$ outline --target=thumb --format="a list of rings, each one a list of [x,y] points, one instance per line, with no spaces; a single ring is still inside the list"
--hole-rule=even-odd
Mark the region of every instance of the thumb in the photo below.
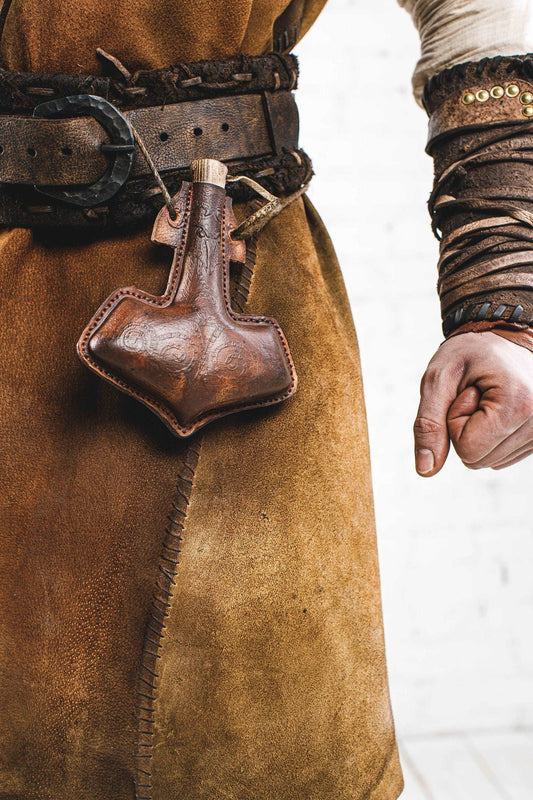
[[[415,452],[416,469],[419,474],[429,478],[439,472],[446,460],[450,447],[447,420],[448,410],[456,397],[460,376],[457,371],[439,369],[435,366],[428,368],[421,384],[421,398],[414,426]]]

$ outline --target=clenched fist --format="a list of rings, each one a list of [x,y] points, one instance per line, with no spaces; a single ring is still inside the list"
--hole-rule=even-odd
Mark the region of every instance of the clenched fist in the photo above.
[[[414,427],[416,468],[420,475],[430,477],[441,469],[447,457],[451,441],[458,455],[466,466],[473,469],[488,467],[499,469],[515,463],[533,452],[533,352],[492,332],[460,334],[445,341],[431,360],[421,382],[421,399]]]

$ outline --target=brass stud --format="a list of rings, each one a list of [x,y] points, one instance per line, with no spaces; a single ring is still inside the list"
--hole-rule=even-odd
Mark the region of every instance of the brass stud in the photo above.
[[[533,94],[528,91],[524,91],[520,96],[520,102],[524,105],[528,105],[532,103],[533,99]]]
[[[462,101],[463,103],[468,105],[474,103],[475,99],[475,95],[471,92],[467,92],[462,96]]]
[[[524,116],[528,117],[532,117],[533,115],[533,107],[532,105],[528,105],[523,107],[522,112]]]
[[[504,96],[505,92],[504,88],[501,86],[497,85],[491,88],[490,94],[493,98],[498,99],[502,98]]]
[[[511,84],[506,87],[506,88],[505,92],[508,97],[515,97],[519,94],[520,90],[518,86],[515,84]]]
[[[488,91],[483,89],[479,90],[476,94],[476,99],[480,102],[486,102],[489,98],[490,96]]]

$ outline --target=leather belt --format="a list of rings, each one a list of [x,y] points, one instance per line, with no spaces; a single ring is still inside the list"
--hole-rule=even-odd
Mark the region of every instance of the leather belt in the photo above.
[[[298,149],[298,115],[295,101],[291,92],[281,91],[180,102],[163,107],[141,108],[119,112],[107,102],[108,113],[120,113],[140,134],[159,172],[187,168],[194,159],[210,157],[223,161],[241,160]],[[95,183],[107,169],[113,156],[111,138],[99,121],[91,116],[55,119],[3,114],[0,118],[0,183],[9,184],[64,186]],[[150,169],[142,153],[136,147],[129,176],[136,177],[150,174]],[[40,105],[34,111],[39,113]]]
[[[292,91],[296,88],[298,72],[295,56],[272,53],[265,56],[240,56],[222,61],[200,61],[130,74],[121,64],[118,76],[60,74],[14,73],[0,70],[0,225],[27,227],[84,227],[109,229],[152,222],[163,203],[160,187],[147,160],[146,153],[171,193],[178,192],[182,180],[189,180],[189,165],[196,159],[210,158],[225,162],[231,175],[247,175],[278,196],[293,194],[309,181],[313,169],[309,158],[298,146],[298,112]],[[250,200],[250,190],[242,183],[231,183],[227,191],[234,200]]]

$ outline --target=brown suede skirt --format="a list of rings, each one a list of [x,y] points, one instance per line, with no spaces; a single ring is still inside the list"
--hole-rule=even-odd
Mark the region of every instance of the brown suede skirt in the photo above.
[[[0,233],[0,447],[2,455],[0,518],[0,800],[374,800],[395,800],[402,787],[387,685],[367,435],[357,341],[338,263],[321,221],[308,201],[299,200],[271,222],[259,237],[248,310],[277,317],[290,342],[299,377],[298,393],[280,406],[225,419],[186,442],[177,440],[150,412],[92,375],[77,358],[75,346],[81,330],[103,299],[119,286],[132,285],[160,294],[168,277],[169,253],[151,244],[148,229],[98,240],[12,228]],[[287,0],[233,0],[222,7],[218,1],[139,0],[109,4],[87,0],[74,4],[13,0],[2,42],[2,61],[7,68],[96,71],[95,46],[101,46],[132,66],[157,67],[173,61],[266,50],[272,39],[273,22],[286,10]],[[297,3],[302,32],[307,28],[323,3]],[[168,536],[179,542],[179,564],[168,563]],[[170,592],[161,594],[162,577],[171,574]]]

